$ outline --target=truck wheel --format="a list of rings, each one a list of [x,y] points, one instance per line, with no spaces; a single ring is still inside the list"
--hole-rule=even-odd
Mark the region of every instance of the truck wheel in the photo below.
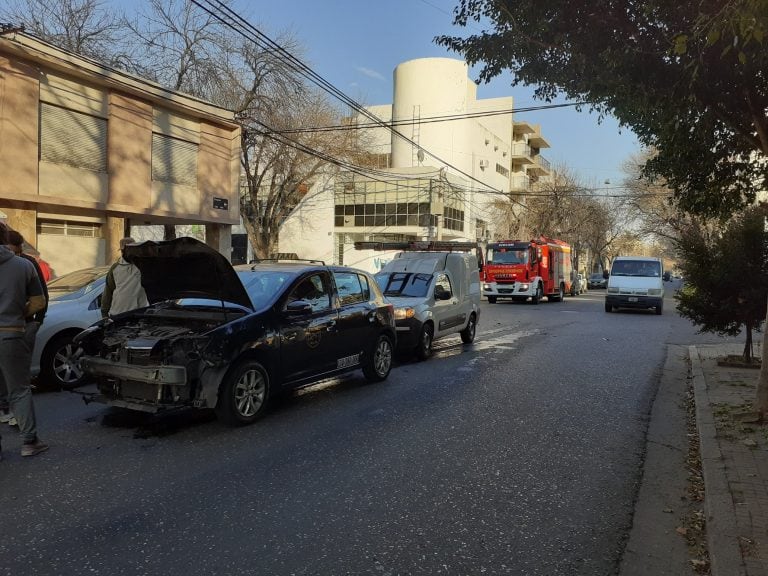
[[[548,296],[548,301],[551,302],[559,302],[563,301],[564,297],[564,286],[565,285],[561,284],[559,286],[557,295],[552,295]]]
[[[495,304],[497,300],[498,299],[494,296],[489,296],[487,297],[489,305],[490,304]]]
[[[532,304],[537,305],[540,303],[542,296],[542,290],[541,285],[538,285],[536,289],[535,295],[532,298]]]
[[[420,360],[426,360],[431,356],[432,352],[433,336],[434,330],[431,323],[427,322],[422,327],[418,343],[415,350],[416,356]]]
[[[393,345],[391,339],[385,334],[381,334],[376,341],[370,352],[366,354],[363,365],[363,372],[366,378],[372,382],[378,382],[386,379],[392,367],[393,353]]]
[[[227,424],[233,426],[241,426],[253,423],[265,413],[270,393],[270,379],[267,371],[262,364],[254,360],[244,360],[235,366],[226,377],[221,387],[215,411],[218,418]]]
[[[460,332],[461,339],[465,343],[471,343],[474,341],[476,332],[476,316],[473,312],[470,316],[467,326]]]

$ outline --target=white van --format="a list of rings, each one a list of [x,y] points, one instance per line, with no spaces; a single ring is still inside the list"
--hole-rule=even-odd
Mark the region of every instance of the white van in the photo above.
[[[473,343],[480,311],[480,286],[478,260],[476,254],[464,252],[403,251],[387,264],[374,276],[386,299],[394,305],[398,349],[415,353],[418,358],[424,360],[432,354],[432,341],[451,334],[459,333],[463,342]]]
[[[609,274],[605,273],[608,280],[605,304],[605,312],[611,312],[616,308],[654,309],[657,315],[662,315],[664,294],[663,277],[663,265],[661,259],[652,257],[632,256],[623,256],[614,258]]]

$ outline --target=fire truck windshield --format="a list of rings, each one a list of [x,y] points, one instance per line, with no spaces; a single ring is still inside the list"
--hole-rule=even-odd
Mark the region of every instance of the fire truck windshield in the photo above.
[[[426,297],[432,277],[430,274],[402,272],[394,272],[392,273],[380,273],[375,275],[375,279],[385,296],[416,297]]]
[[[527,264],[529,255],[527,249],[518,249],[498,247],[494,248],[489,247],[487,250],[487,264]]]

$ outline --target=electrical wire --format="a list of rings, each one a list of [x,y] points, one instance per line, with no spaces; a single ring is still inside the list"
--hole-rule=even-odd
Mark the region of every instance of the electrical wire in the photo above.
[[[366,117],[377,125],[390,130],[395,136],[400,138],[422,150],[440,164],[452,170],[481,185],[486,191],[498,193],[502,191],[488,185],[482,181],[454,166],[423,147],[397,130],[388,126],[387,123],[340,90],[250,23],[220,0],[191,0],[191,2],[219,21],[223,24],[260,47],[275,54],[290,68],[320,88],[338,99],[360,114]],[[201,1],[209,5],[210,9],[202,5]]]

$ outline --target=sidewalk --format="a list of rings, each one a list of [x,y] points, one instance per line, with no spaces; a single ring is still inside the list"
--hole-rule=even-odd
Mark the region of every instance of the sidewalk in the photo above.
[[[768,576],[768,425],[749,422],[759,374],[759,369],[719,366],[717,360],[727,355],[741,355],[742,345],[689,346],[690,364],[696,403],[696,420],[699,437],[705,492],[704,508],[712,576]]]

